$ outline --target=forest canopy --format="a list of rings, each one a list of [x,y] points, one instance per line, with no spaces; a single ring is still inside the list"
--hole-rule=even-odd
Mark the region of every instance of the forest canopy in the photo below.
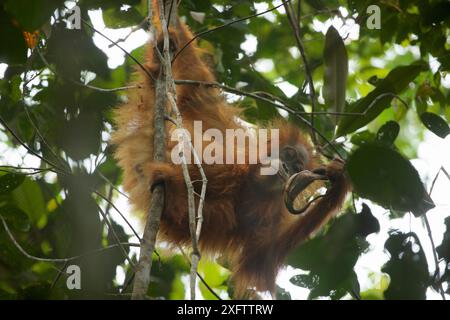
[[[338,153],[344,160],[354,188],[342,212],[312,239],[295,249],[278,279],[276,298],[381,299],[443,299],[450,297],[450,220],[448,194],[450,187],[450,28],[450,2],[443,0],[329,0],[287,0],[297,21],[290,21],[282,1],[181,0],[178,7],[178,14],[197,37],[198,44],[212,66],[225,98],[236,106],[249,124],[266,123],[281,115],[306,132],[312,132],[325,154]],[[133,272],[131,265],[137,263],[140,229],[132,218],[122,186],[122,173],[114,159],[109,139],[114,126],[112,111],[127,99],[138,64],[144,62],[145,43],[148,39],[147,0],[5,0],[0,3],[0,151],[0,299],[129,299],[132,290]],[[168,250],[164,243],[159,245],[153,261],[148,295],[153,298],[184,299],[189,297],[189,262],[181,252]],[[232,299],[233,292],[228,265],[219,259],[213,261],[201,258],[199,268],[201,297],[205,299]],[[73,264],[82,270],[81,290],[70,286]]]

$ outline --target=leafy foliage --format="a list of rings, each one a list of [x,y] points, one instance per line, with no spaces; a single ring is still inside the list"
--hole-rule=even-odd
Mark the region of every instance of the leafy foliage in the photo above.
[[[118,247],[117,242],[132,242],[130,229],[114,215],[121,176],[107,141],[112,128],[111,111],[127,98],[124,90],[97,90],[124,87],[131,79],[136,64],[129,56],[115,69],[108,68],[108,57],[93,39],[95,32],[83,22],[80,30],[69,28],[66,23],[67,5],[74,1],[5,0],[0,3],[0,68],[6,69],[0,81],[0,269],[0,299],[52,299],[85,298],[126,299],[131,291],[132,271],[129,261],[136,262],[134,251],[128,246]],[[385,244],[389,259],[379,273],[379,287],[361,292],[355,265],[371,249],[370,236],[380,230],[380,224],[371,211],[377,204],[390,210],[394,219],[410,211],[419,218],[434,206],[412,162],[426,129],[448,140],[450,115],[447,73],[450,69],[450,48],[448,40],[450,19],[449,2],[444,0],[349,0],[301,1],[300,33],[316,91],[315,127],[347,161],[347,170],[354,186],[353,199],[364,203],[359,214],[349,200],[344,214],[338,217],[318,235],[295,250],[288,260],[288,265],[304,270],[290,280],[294,285],[309,289],[309,298],[325,297],[339,299],[349,295],[354,298],[424,299],[428,288],[438,291],[441,284],[450,287],[450,219],[446,219],[447,229],[437,251],[441,264],[441,273],[430,276],[426,258],[417,234],[391,231]],[[244,17],[253,16],[199,37],[199,44],[215,71],[220,82],[247,92],[256,92],[265,97],[274,96],[299,113],[311,110],[304,65],[283,9],[260,15],[254,14],[274,7],[271,1],[185,0],[180,6],[179,13],[196,34]],[[93,25],[89,11],[100,9],[106,28],[145,28],[146,0],[77,0],[83,21]],[[190,269],[182,255],[166,253],[162,246],[160,258],[154,257],[150,297],[185,299],[185,279]],[[247,121],[267,123],[280,115],[279,109],[266,101],[240,97],[237,103]],[[199,272],[210,287],[223,296],[232,292],[226,264],[202,260]],[[82,290],[68,290],[65,269],[68,264],[78,264],[83,271]],[[369,29],[366,24],[369,4],[380,7],[381,29]],[[291,114],[287,117],[309,133],[310,129],[298,115]],[[277,299],[291,299],[292,293],[278,286]],[[319,32],[316,27],[328,25],[331,18],[346,23],[341,28],[338,23]],[[139,61],[143,61],[144,46],[130,52]],[[200,283],[203,298],[216,299],[209,289]],[[359,25],[358,39],[353,38],[347,23]],[[329,143],[321,139],[327,153],[334,152]],[[67,263],[47,259],[76,257]]]
[[[391,280],[389,287],[385,292],[386,299],[425,299],[426,289],[430,282],[428,271],[427,261],[419,240],[417,236],[413,233],[405,234],[393,232],[385,244],[385,248],[389,253],[391,258],[387,264],[383,267],[382,271],[386,272],[390,276]]]
[[[347,169],[353,183],[355,191],[365,198],[372,200],[385,207],[406,212],[411,211],[417,216],[434,207],[421,183],[419,175],[412,165],[397,152],[389,148],[374,144],[367,144],[357,149],[349,158],[347,164]]]
[[[364,204],[361,213],[357,214],[349,212],[335,220],[328,231],[324,234],[316,237],[298,248],[290,257],[288,263],[294,267],[310,271],[308,275],[303,274],[295,276],[290,280],[296,285],[311,289],[309,298],[315,298],[319,296],[329,296],[334,299],[338,299],[350,292],[350,293],[359,295],[359,285],[357,277],[353,269],[360,255],[368,249],[369,244],[364,238],[374,232],[378,232],[380,227],[378,221],[372,214],[368,206]]]
[[[344,110],[346,99],[345,101],[346,88],[348,73],[348,58],[344,43],[338,32],[334,27],[330,27],[327,32],[325,39],[324,58],[324,96],[325,102],[330,110],[337,112],[341,112]]]
[[[450,262],[450,219],[448,216],[445,221],[446,229],[442,243],[437,249],[438,256],[440,259],[444,259],[446,267],[445,271],[441,278],[437,280],[439,281],[437,282],[445,282],[450,283],[450,270],[449,266]],[[447,294],[449,291],[449,289],[447,289]]]

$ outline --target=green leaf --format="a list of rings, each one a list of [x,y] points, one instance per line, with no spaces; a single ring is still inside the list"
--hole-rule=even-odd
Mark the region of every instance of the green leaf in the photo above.
[[[400,129],[400,127],[398,123],[394,121],[387,121],[378,131],[376,137],[377,142],[378,142],[386,146],[392,146],[399,133]]]
[[[129,7],[125,10],[120,9],[120,11],[118,7],[113,7],[102,11],[104,21],[107,28],[123,28],[132,26],[137,25],[142,22],[144,18],[135,7]]]
[[[7,0],[4,4],[5,10],[11,14],[20,25],[23,28],[28,31],[34,31],[41,27],[45,22],[50,20],[50,17],[53,12],[63,1],[47,0]]]
[[[352,143],[359,146],[369,143],[373,142],[376,138],[376,135],[373,133],[367,130],[364,131],[356,133],[351,136],[351,143]]]
[[[28,300],[43,300],[48,299],[50,298],[51,290],[51,283],[50,283],[46,281],[41,281],[43,282],[32,282],[31,284],[27,284],[27,285],[20,289],[19,295],[19,299]]]
[[[28,217],[23,211],[16,207],[9,205],[4,206],[0,207],[0,215],[5,219],[8,224],[9,225],[10,225],[16,230],[24,232],[28,232],[30,228],[30,221]]]
[[[437,254],[438,252],[439,259],[444,259],[448,266],[450,263],[450,216],[448,216],[445,220],[446,229],[444,233],[442,243],[436,248]],[[449,293],[450,289],[449,287],[450,283],[450,270],[448,267],[441,279],[436,279],[436,281],[443,280],[447,281],[447,293]]]
[[[317,276],[315,277],[308,274],[300,274],[294,276],[290,278],[290,282],[295,285],[301,287],[312,289],[316,286],[318,285],[318,280],[319,280]]]
[[[420,62],[405,66],[398,67],[394,69],[382,80],[380,80],[376,88],[363,98],[349,105],[346,111],[360,113],[365,113],[364,116],[351,116],[341,117],[337,132],[337,136],[341,136],[350,133],[362,127],[370,122],[374,119],[385,109],[389,107],[393,98],[404,90],[408,85],[412,81],[418,76],[420,72],[424,71],[425,67],[423,63]]]
[[[102,119],[100,114],[91,110],[85,110],[80,115],[69,120],[59,123],[57,142],[59,146],[65,150],[70,157],[76,160],[81,160],[86,158],[91,154],[96,154],[99,150],[101,143],[101,139]]]
[[[417,113],[420,115],[426,111],[434,109],[439,112],[439,109],[445,107],[446,103],[444,94],[437,88],[430,85],[428,81],[420,85],[417,90],[415,100]],[[429,106],[429,101],[433,104]]]
[[[41,218],[45,218],[46,212],[46,208],[44,198],[41,190],[38,184],[34,181],[28,178],[26,178],[22,184],[17,189],[13,191],[12,195],[16,205],[20,209],[25,212],[33,223],[39,222]]]
[[[324,59],[324,96],[325,102],[332,111],[337,112],[343,112],[345,105],[346,86],[348,74],[348,57],[344,43],[337,30],[331,25],[325,36]],[[336,117],[336,123],[338,118]]]
[[[425,112],[420,115],[420,118],[423,124],[432,132],[438,136],[442,138],[445,138],[449,133],[450,135],[450,127],[449,125],[444,119],[437,115],[433,113],[427,112]]]
[[[26,57],[27,47],[23,35],[21,31],[17,26],[13,24],[13,18],[7,13],[2,9],[4,9],[2,5],[0,5],[0,37],[3,43],[8,44],[0,46],[0,62],[12,64],[20,64],[26,62]]]
[[[184,300],[185,298],[185,286],[182,280],[182,275],[183,274],[180,273],[176,274],[174,279],[172,283],[172,290],[171,290],[169,298],[172,300]]]
[[[289,292],[282,288],[278,286],[277,285],[276,294],[276,300],[291,300],[291,296]]]
[[[388,288],[384,293],[385,298],[391,300],[410,300],[425,299],[427,288],[430,283],[427,261],[419,239],[415,233],[409,233],[405,234],[397,232],[393,232],[385,243],[385,248],[391,257],[389,261],[383,266],[382,271],[390,275],[390,283]]]
[[[319,235],[298,247],[293,252],[288,258],[288,264],[294,267],[304,270],[310,270],[309,274],[297,275],[290,280],[293,284],[310,289],[311,291],[309,298],[314,298],[320,296],[330,296],[334,299],[338,299],[358,286],[356,276],[353,269],[360,255],[367,249],[368,244],[364,237],[372,232],[377,231],[377,222],[374,222],[374,217],[366,211],[359,214],[349,212],[342,215],[333,222],[325,234]]]
[[[445,259],[449,264],[450,262],[450,216],[447,216],[445,220],[446,230],[444,233],[443,240],[440,246],[436,247],[438,248],[436,249],[440,259]]]
[[[371,211],[369,207],[366,203],[363,203],[361,212],[359,214],[359,227],[358,234],[361,236],[366,237],[370,234],[374,233],[378,233],[380,230],[380,225],[377,219],[373,216]]]
[[[18,75],[14,75],[11,80],[11,90],[10,97],[12,102],[16,103],[21,100],[22,96],[22,93],[20,89],[20,84],[21,86],[22,81],[21,77]]]
[[[189,272],[189,270],[185,260],[181,255],[176,255],[171,257],[162,257],[162,260],[159,262],[157,258],[153,258],[153,263],[151,272],[152,278],[149,288],[149,292],[148,292],[151,297],[169,297],[173,290],[173,285],[180,286],[179,280],[180,274]]]
[[[56,71],[62,78],[74,80],[79,79],[81,71],[91,71],[103,78],[109,78],[110,71],[107,65],[107,59],[106,54],[95,45],[92,38],[87,32],[87,30],[83,28],[79,30],[75,29],[67,29],[65,23],[54,23],[51,36],[48,41],[46,56],[49,63],[55,64]]]
[[[356,192],[363,197],[373,201],[384,207],[405,212],[412,211],[417,217],[435,206],[428,196],[417,172],[410,162],[393,149],[379,145],[371,144],[367,144],[359,148],[351,154],[347,161],[347,170],[349,174]]]
[[[201,260],[199,264],[199,272],[203,277],[206,283],[218,293],[221,290],[226,290],[226,286],[224,285],[227,281],[230,275],[229,271],[218,264],[210,261],[205,260]],[[201,281],[200,286],[201,292],[204,298],[210,300],[216,300],[217,298],[206,288]]]
[[[25,175],[21,174],[13,173],[7,173],[7,174],[0,176],[0,195],[2,194],[6,194],[12,191],[22,184],[25,178]]]

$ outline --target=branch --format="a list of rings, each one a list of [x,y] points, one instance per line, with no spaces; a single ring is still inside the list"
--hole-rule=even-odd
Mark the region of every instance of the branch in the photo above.
[[[176,89],[171,67],[171,61],[169,49],[169,36],[166,19],[163,13],[162,1],[159,1],[160,11],[160,17],[164,41],[163,59],[165,74],[168,86],[168,91],[167,95],[171,107],[171,111],[175,114],[175,122],[176,126],[182,133],[180,137],[181,142],[180,145],[179,154],[182,160],[182,171],[187,191],[188,201],[188,207],[189,227],[192,244],[191,264],[190,283],[191,299],[195,300],[196,279],[199,260],[200,260],[200,252],[198,242],[200,236],[203,219],[203,209],[206,191],[207,179],[200,162],[197,152],[193,147],[189,136],[183,126],[183,121],[181,113],[177,106],[176,99]],[[196,218],[195,209],[195,193],[193,183],[189,173],[189,169],[184,151],[184,146],[188,146],[189,150],[194,156],[194,163],[196,163],[202,178],[202,189]],[[171,16],[171,24],[176,23],[176,16],[169,12],[169,19]],[[173,0],[169,7],[173,8]]]
[[[141,239],[136,231],[128,220],[124,215],[115,205],[110,199],[101,193],[97,191],[95,191],[93,192],[109,204],[108,205],[112,207],[121,217],[129,227],[140,242]],[[114,190],[113,185],[111,185],[111,190]]]
[[[115,184],[106,177],[99,171],[96,171],[99,177],[112,187],[115,191],[127,199],[129,199],[129,196],[127,195],[114,185]]]
[[[314,123],[314,115],[315,109],[316,97],[312,75],[311,70],[306,57],[305,49],[301,40],[299,24],[296,21],[295,15],[288,4],[284,2],[284,6],[289,22],[294,33],[295,39],[303,61],[305,68],[306,76],[309,87],[309,95],[311,102],[311,115],[310,120],[312,129],[311,134],[312,139],[315,146],[317,146],[317,142],[316,131],[312,128],[315,128]]]
[[[87,84],[82,83],[74,80],[69,80],[72,82],[76,84],[77,85],[91,89],[96,91],[103,92],[114,92],[126,90],[142,88],[138,85],[133,85],[120,87],[112,88],[102,88],[94,86]]]
[[[20,174],[25,175],[31,175],[29,176],[40,174],[51,171],[51,169],[47,168],[23,168],[11,166],[2,166],[4,165],[0,166],[0,170],[1,172],[10,173],[15,173],[15,171],[22,170],[32,170],[32,172],[20,172]]]
[[[197,275],[202,283],[203,283],[209,292],[213,295],[219,300],[222,300],[222,298],[214,291],[200,274],[200,273],[197,272]],[[190,266],[192,266],[191,262],[181,246],[178,246],[179,249],[183,256],[186,260]]]
[[[41,262],[58,263],[60,262],[65,263],[83,258],[84,257],[118,247],[123,246],[135,247],[139,247],[139,244],[135,243],[122,242],[105,247],[93,250],[86,253],[75,256],[64,258],[43,258],[34,256],[28,253],[17,241],[9,228],[7,223],[4,217],[0,214],[0,220],[1,220],[5,230],[12,242],[23,255],[32,260]]]
[[[270,103],[275,106],[280,108],[286,111],[295,116],[309,127],[316,133],[325,141],[328,143],[333,150],[339,157],[343,158],[339,151],[333,143],[328,139],[316,128],[306,119],[301,114],[311,114],[303,112],[294,110],[289,106],[281,104],[277,104],[273,101],[269,99],[254,93],[250,93],[239,90],[226,85],[221,84],[216,82],[196,81],[192,80],[176,80],[175,83],[182,84],[198,85],[202,85],[221,88],[225,91],[236,94],[249,97]],[[350,115],[363,115],[365,114],[356,113]]]
[[[436,268],[435,271],[434,275],[435,279],[438,277],[440,277],[440,273],[439,262],[437,254],[436,247],[433,239],[432,232],[426,213],[424,213],[423,217],[432,248],[433,256]],[[434,187],[438,177],[441,172],[442,171],[447,177],[450,181],[450,177],[445,169],[441,166],[434,178],[429,192],[429,194],[430,198],[434,188]],[[441,282],[437,284],[438,290],[443,300],[446,300],[445,293]]]
[[[102,88],[83,83],[79,81],[71,79],[66,79],[69,81],[79,86],[88,88],[96,91],[103,92],[114,92],[126,90],[142,88],[141,87],[140,85],[136,85],[126,86],[114,88]],[[57,72],[55,71],[47,60],[42,53],[38,47],[36,47],[36,50],[41,59],[44,64],[53,74],[57,75]]]
[[[198,38],[210,33],[214,32],[218,30],[239,22],[243,21],[259,16],[263,15],[267,13],[275,10],[282,6],[286,3],[290,1],[291,0],[288,0],[284,1],[280,4],[274,7],[259,13],[254,14],[241,18],[234,20],[214,28],[203,31],[198,33],[181,48],[176,54],[172,60],[172,64],[175,60],[181,53],[184,50]]]
[[[47,142],[47,141],[41,133],[38,127],[33,120],[32,116],[32,112],[26,102],[25,98],[28,94],[28,89],[27,84],[28,86],[29,81],[27,81],[28,72],[32,63],[32,59],[33,59],[35,55],[31,54],[26,63],[26,69],[24,73],[23,93],[21,96],[21,100],[25,111],[28,118],[37,135],[40,139],[43,144],[47,147],[50,152],[55,158],[62,166],[70,169],[67,164],[62,161],[59,155],[56,154],[51,147]],[[43,58],[40,52],[36,46],[36,48],[40,56]]]
[[[164,208],[165,190],[163,184],[157,184],[153,189],[152,197],[141,245],[139,260],[136,270],[133,287],[132,300],[142,300],[146,298],[150,280],[150,275],[152,263],[152,254],[155,248],[156,238],[159,228],[161,215]],[[153,160],[159,162],[165,162],[166,141],[165,122],[165,107],[167,103],[167,81],[165,75],[167,71],[164,67],[158,79],[154,79],[155,87],[154,120]],[[153,24],[153,15],[152,0],[148,0],[148,17],[150,33],[152,37],[154,50],[157,51],[157,38],[155,26]],[[163,49],[168,50],[169,46],[168,41],[165,41]],[[162,7],[162,2],[159,6]],[[149,72],[144,68],[148,74]]]
[[[208,87],[214,87],[222,89],[224,91],[237,95],[249,97],[258,100],[266,102],[278,108],[289,111],[283,108],[286,107],[292,109],[292,113],[303,115],[323,115],[346,116],[365,116],[369,109],[364,112],[342,112],[322,111],[310,112],[293,110],[295,108],[282,99],[270,93],[262,91],[248,92],[238,89],[216,82],[212,82],[196,80],[175,80],[175,84],[186,85],[202,85]],[[394,94],[388,93],[389,96]],[[371,108],[372,105],[368,106]],[[405,103],[404,101],[401,102]]]
[[[129,258],[128,254],[125,249],[121,244],[120,238],[119,238],[107,215],[101,207],[102,206],[97,205],[98,208],[102,216],[108,227],[109,231],[111,231],[115,240],[116,240],[116,244],[118,245],[121,250],[124,257],[128,262],[133,270],[134,268],[135,270],[135,265],[131,259]]]
[[[128,52],[115,41],[111,39],[107,36],[98,30],[93,27],[92,25],[82,18],[80,18],[83,23],[87,26],[93,31],[97,33],[117,47],[123,52],[139,66],[139,67],[150,79],[155,80],[151,73],[144,67],[142,63],[141,63],[132,55]],[[149,4],[149,9],[151,6],[151,4]],[[149,18],[149,21],[151,21],[151,18]],[[151,2],[151,0],[147,1]]]
[[[51,167],[50,171],[57,173],[67,174],[71,174],[70,173],[60,168],[52,162],[29,147],[12,129],[3,119],[0,115],[0,124],[5,127],[6,130],[16,139],[18,143],[24,147],[29,153],[37,157],[45,163],[49,165]]]
[[[133,26],[128,34],[122,38],[120,38],[112,43],[108,45],[108,48],[111,48],[115,46],[119,43],[124,42],[136,31],[140,29],[145,29],[147,23],[147,19],[144,19],[142,22],[135,26]]]

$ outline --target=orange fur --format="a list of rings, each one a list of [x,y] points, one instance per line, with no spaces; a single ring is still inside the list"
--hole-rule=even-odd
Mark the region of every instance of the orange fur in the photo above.
[[[283,202],[283,182],[276,176],[260,176],[259,165],[237,165],[225,164],[203,165],[208,181],[204,211],[204,222],[199,242],[202,253],[225,255],[231,263],[236,296],[242,297],[248,288],[274,292],[276,274],[287,254],[297,245],[305,240],[339,208],[349,187],[343,173],[342,165],[334,160],[326,168],[332,184],[325,197],[318,201],[302,216],[290,215]],[[166,203],[161,222],[159,238],[173,244],[190,245],[188,222],[187,193],[180,165],[170,164],[170,151],[175,144],[168,142],[167,163],[153,163],[153,105],[155,93],[152,80],[141,73],[140,88],[136,94],[131,96],[129,102],[116,110],[115,115],[117,129],[113,135],[112,142],[116,147],[115,155],[124,173],[124,186],[136,211],[145,213],[149,210],[151,195],[148,187],[155,181],[164,180],[166,191]],[[184,126],[192,133],[193,120],[203,120],[203,130],[214,128],[221,130],[243,128],[236,120],[237,110],[228,105],[217,89],[191,85],[177,85],[177,103],[183,117]],[[178,56],[173,65],[173,78],[207,81],[215,81],[212,73],[201,59],[201,51],[194,42]],[[285,145],[304,146],[310,157],[305,169],[315,169],[320,163],[309,140],[296,128],[282,120],[272,125],[280,128],[280,149]],[[178,30],[171,30],[170,35],[179,49],[193,36],[187,27],[180,22]],[[145,65],[154,75],[159,69],[159,63],[150,44]],[[196,167],[190,164],[189,169],[192,180],[199,180],[200,176]],[[168,138],[175,126],[167,122]],[[195,184],[196,191],[200,192],[201,182]]]

